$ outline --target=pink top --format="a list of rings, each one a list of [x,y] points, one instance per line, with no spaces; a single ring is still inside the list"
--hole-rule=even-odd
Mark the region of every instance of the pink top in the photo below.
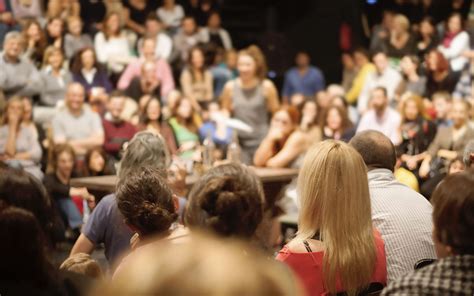
[[[327,291],[326,292],[323,286],[323,259],[324,253],[323,251],[317,252],[294,253],[289,250],[287,246],[284,246],[277,256],[276,259],[288,265],[294,272],[303,284],[307,295],[326,295]],[[376,252],[377,256],[375,269],[370,282],[376,282],[381,283],[385,286],[387,281],[386,262],[384,243],[379,232],[375,231],[375,236]],[[340,280],[337,280],[336,286],[338,291],[342,292],[344,289],[341,284]]]
[[[156,59],[156,76],[160,81],[161,95],[164,100],[168,95],[175,87],[174,79],[173,78],[171,69],[168,63],[163,59]],[[127,67],[121,76],[118,82],[117,86],[119,90],[124,90],[128,87],[132,80],[132,79],[141,75],[141,67],[145,59],[141,58],[133,61],[129,63]]]

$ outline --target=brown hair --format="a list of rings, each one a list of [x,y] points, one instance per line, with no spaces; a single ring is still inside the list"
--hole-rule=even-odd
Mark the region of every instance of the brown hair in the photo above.
[[[97,173],[99,173],[103,175],[113,175],[113,173],[109,168],[107,164],[107,162],[108,158],[106,153],[102,147],[95,147],[88,150],[85,156],[84,167],[84,175],[87,176],[92,176],[93,174],[89,167],[90,160],[94,152],[96,152],[100,154],[104,161],[104,167],[102,171]]]
[[[449,70],[450,66],[448,61],[439,50],[435,49],[432,49],[428,54],[426,58],[427,68],[428,75],[431,72],[444,72]],[[433,54],[434,56],[435,54],[437,60],[436,65],[436,69],[435,70],[431,70],[429,64],[429,56]]]
[[[172,115],[177,119],[179,123],[184,125],[186,128],[195,133],[197,132],[201,124],[201,120],[199,115],[196,111],[194,107],[189,99],[181,95],[176,100],[171,108],[172,112]],[[180,118],[177,111],[180,105],[184,100],[188,100],[191,106],[192,110],[192,112],[189,118],[183,119],[185,118]]]
[[[472,169],[466,171],[447,176],[442,183],[438,186],[433,195],[431,201],[433,205],[433,219],[435,227],[435,235],[440,242],[451,247],[455,254],[474,254],[474,238],[472,234],[472,229],[474,229],[474,220],[472,214],[474,211],[474,170]]]
[[[259,79],[264,80],[267,74],[268,68],[267,70],[267,65],[265,57],[262,52],[260,48],[255,45],[252,45],[247,48],[242,50],[239,52],[239,56],[246,55],[252,58],[255,62],[255,74]]]
[[[353,125],[348,116],[348,114],[347,109],[341,106],[335,105],[331,105],[327,108],[323,109],[322,115],[320,121],[321,119],[321,123],[320,126],[322,131],[324,134],[324,127],[326,126],[327,122],[327,118],[331,110],[336,110],[341,118],[341,129],[343,132],[348,129],[352,127]]]
[[[164,177],[166,173],[162,170],[146,167],[136,168],[128,173],[127,178],[121,178],[116,189],[116,196],[118,208],[125,218],[126,223],[138,229],[141,235],[147,236],[155,234],[160,234],[167,231],[176,220],[178,216],[175,209],[172,192],[168,186]]]
[[[86,51],[90,51],[93,53],[94,59],[94,66],[99,72],[101,69],[100,65],[97,59],[97,56],[93,47],[85,47],[81,49],[74,55],[73,60],[73,62],[71,68],[71,72],[77,74],[81,73],[81,71],[83,67],[82,60],[82,56]]]
[[[68,144],[57,144],[59,145],[54,145],[51,150],[50,148],[49,158],[47,172],[50,173],[55,173],[57,169],[57,162],[60,155],[64,152],[65,152],[71,155],[74,160],[75,158],[75,153],[73,147]]]
[[[298,126],[299,123],[301,118],[300,113],[297,107],[290,105],[282,105],[275,113],[282,111],[286,112],[289,116],[291,120],[293,125]]]
[[[77,253],[72,255],[63,262],[59,268],[59,270],[72,272],[84,275],[91,278],[96,279],[100,279],[104,276],[100,266],[97,261],[93,259],[89,254],[83,253]]]
[[[21,104],[22,112],[20,119],[24,118],[23,117],[24,110],[23,99],[21,96],[17,95],[16,95],[12,97],[5,103],[3,114],[4,114],[3,120],[3,124],[5,125],[8,124],[8,109],[12,103],[17,103]]]
[[[407,119],[406,120],[405,110],[406,104],[410,101],[414,102],[415,103],[418,110],[418,116],[420,116],[424,118],[428,118],[427,114],[426,113],[424,105],[423,100],[419,95],[412,94],[402,99],[400,106],[400,114],[402,118],[402,123],[405,123]]]
[[[234,236],[248,238],[252,237],[261,221],[263,216],[264,199],[262,186],[257,176],[247,168],[238,164],[226,164],[214,168],[210,170],[203,176],[199,180],[193,187],[190,192],[184,218],[185,224],[191,227],[209,229],[223,236]]]
[[[43,56],[42,66],[45,67],[49,64],[49,60],[50,56],[56,53],[60,53],[64,63],[64,54],[61,49],[54,46],[50,46],[46,48],[46,49]]]
[[[119,13],[115,11],[111,11],[113,12],[109,12],[104,18],[102,22],[102,31],[104,35],[106,40],[113,36],[109,31],[107,27],[107,23],[111,17],[116,16],[119,18],[119,25],[118,32],[116,32],[116,36],[120,35],[121,30],[121,26],[120,17]]]
[[[29,19],[23,29],[21,34],[23,38],[23,43],[24,43],[23,47],[26,51],[26,49],[28,45],[29,38],[28,37],[27,32],[32,25],[36,25],[38,27],[39,31],[40,38],[39,41],[36,46],[36,50],[33,57],[36,61],[37,60],[41,61],[41,58],[48,44],[45,32],[40,24],[37,20],[33,19]]]

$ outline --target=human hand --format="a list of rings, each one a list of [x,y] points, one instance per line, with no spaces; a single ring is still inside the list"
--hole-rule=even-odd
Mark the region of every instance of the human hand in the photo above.
[[[268,133],[267,138],[271,140],[276,141],[281,140],[283,137],[284,136],[282,131],[278,129],[272,127]]]
[[[419,170],[419,174],[421,178],[427,178],[430,171],[430,162],[426,161],[423,161],[421,165]]]
[[[417,168],[418,164],[418,163],[415,158],[411,156],[412,157],[409,157],[406,161],[407,166],[409,170],[415,170]]]

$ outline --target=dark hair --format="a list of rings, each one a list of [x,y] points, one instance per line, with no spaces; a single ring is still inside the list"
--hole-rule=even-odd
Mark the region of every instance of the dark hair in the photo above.
[[[129,172],[126,178],[121,178],[117,186],[116,192],[117,204],[120,211],[123,215],[127,224],[137,228],[142,236],[165,233],[177,219],[178,216],[176,212],[173,200],[173,195],[166,182],[165,175],[167,174],[162,170],[153,168],[143,167]]]
[[[156,13],[152,12],[150,12],[146,17],[145,22],[150,21],[155,21],[161,23],[162,23],[162,21],[158,16]]]
[[[396,150],[389,138],[380,132],[373,130],[368,130],[356,134],[351,140],[349,144],[359,152],[368,168],[371,169],[380,168],[387,169],[393,172],[396,162]]]
[[[178,121],[179,122],[192,132],[197,133],[199,126],[200,123],[198,119],[199,118],[196,111],[189,98],[183,96],[179,96],[176,100],[171,108],[172,114]],[[181,118],[178,114],[178,110],[180,106],[184,100],[186,100],[191,104],[192,112],[189,118]]]
[[[98,61],[97,58],[94,48],[90,47],[85,47],[81,49],[74,55],[72,64],[71,68],[71,72],[77,74],[81,73],[82,67],[83,69],[82,58],[82,54],[87,51],[92,51],[94,58],[94,66],[97,70],[98,71],[102,70],[101,66]]]
[[[450,70],[450,66],[449,62],[439,50],[435,48],[428,52],[428,53],[425,59],[425,64],[429,64],[428,60],[430,55],[434,54],[437,58],[436,69],[432,71],[429,65],[426,66],[426,70],[428,75],[432,75],[432,72],[441,72],[448,71]]]
[[[377,90],[378,90],[382,91],[384,95],[387,99],[388,95],[388,93],[386,88],[382,86],[377,86],[372,89],[372,93]]]
[[[263,218],[264,200],[262,185],[257,176],[249,169],[241,165],[235,164],[226,164],[211,169],[203,176],[199,180],[192,188],[190,192],[184,218],[185,224],[190,227],[209,229],[223,236],[234,236],[248,238],[253,236]]]
[[[0,203],[0,240],[2,243],[0,245],[0,278],[4,281],[14,282],[26,286],[25,289],[48,290],[57,285],[55,271],[47,256],[44,237],[38,221],[32,213],[26,210],[15,207],[7,207]]]
[[[446,33],[448,32],[448,23],[452,17],[458,17],[460,19],[461,31],[465,29],[465,22],[461,14],[462,13],[456,12],[452,12],[446,19],[445,25]]]
[[[201,69],[200,70],[201,73],[203,78],[204,78],[204,73],[206,70],[207,66],[207,62],[206,55],[204,49],[200,46],[199,45],[192,47],[189,51],[188,60],[187,58],[188,69],[190,72],[192,78],[192,82],[196,82],[196,78],[194,74],[192,60],[193,56],[193,52],[197,51],[201,52],[201,53],[203,57],[203,64]]]
[[[387,55],[386,51],[382,50],[375,50],[377,51],[373,51],[371,57],[372,61],[375,57],[376,56],[380,54],[383,54],[386,58],[387,56]]]
[[[149,106],[152,101],[157,101],[160,106],[160,110],[161,108],[161,104],[160,100],[156,97],[155,96],[151,96],[144,108],[144,112],[143,113],[140,117],[140,123],[147,125],[149,122],[150,124],[150,120],[148,117],[147,111]],[[160,111],[160,115],[157,121],[161,123],[163,120],[163,116]]]
[[[84,175],[87,176],[92,176],[96,174],[101,175],[112,175],[115,173],[109,169],[111,168],[109,167],[107,162],[108,158],[106,152],[100,147],[94,147],[96,148],[89,149],[86,154],[85,157],[84,164],[85,162],[84,169]],[[92,172],[89,166],[90,161],[92,156],[94,152],[96,152],[100,154],[104,161],[104,166],[101,172]]]
[[[344,107],[336,105],[330,105],[329,107],[323,110],[322,121],[321,127],[323,134],[324,132],[324,128],[327,124],[327,118],[331,110],[335,109],[341,118],[341,131],[343,132],[350,128],[352,128],[353,125],[348,116],[348,111]]]
[[[357,53],[364,55],[369,61],[370,59],[370,55],[368,51],[368,50],[363,47],[359,47],[355,49],[354,50],[352,54],[355,55]]]
[[[474,229],[474,221],[472,213],[474,212],[474,169],[465,171],[447,176],[442,183],[438,186],[433,195],[431,201],[433,205],[433,219],[435,227],[435,235],[440,242],[451,247],[456,254],[474,254],[474,237],[471,230]]]
[[[49,158],[48,163],[47,173],[55,173],[57,169],[57,162],[60,154],[64,152],[69,153],[72,157],[74,160],[76,157],[75,152],[73,148],[68,144],[57,144],[59,145],[54,145],[50,150],[48,158]]]

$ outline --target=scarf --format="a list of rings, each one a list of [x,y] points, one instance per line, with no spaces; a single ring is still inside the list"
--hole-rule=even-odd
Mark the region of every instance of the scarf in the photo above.
[[[446,33],[444,38],[443,41],[443,45],[445,48],[449,48],[453,39],[462,31],[459,31],[454,33],[448,32]]]

